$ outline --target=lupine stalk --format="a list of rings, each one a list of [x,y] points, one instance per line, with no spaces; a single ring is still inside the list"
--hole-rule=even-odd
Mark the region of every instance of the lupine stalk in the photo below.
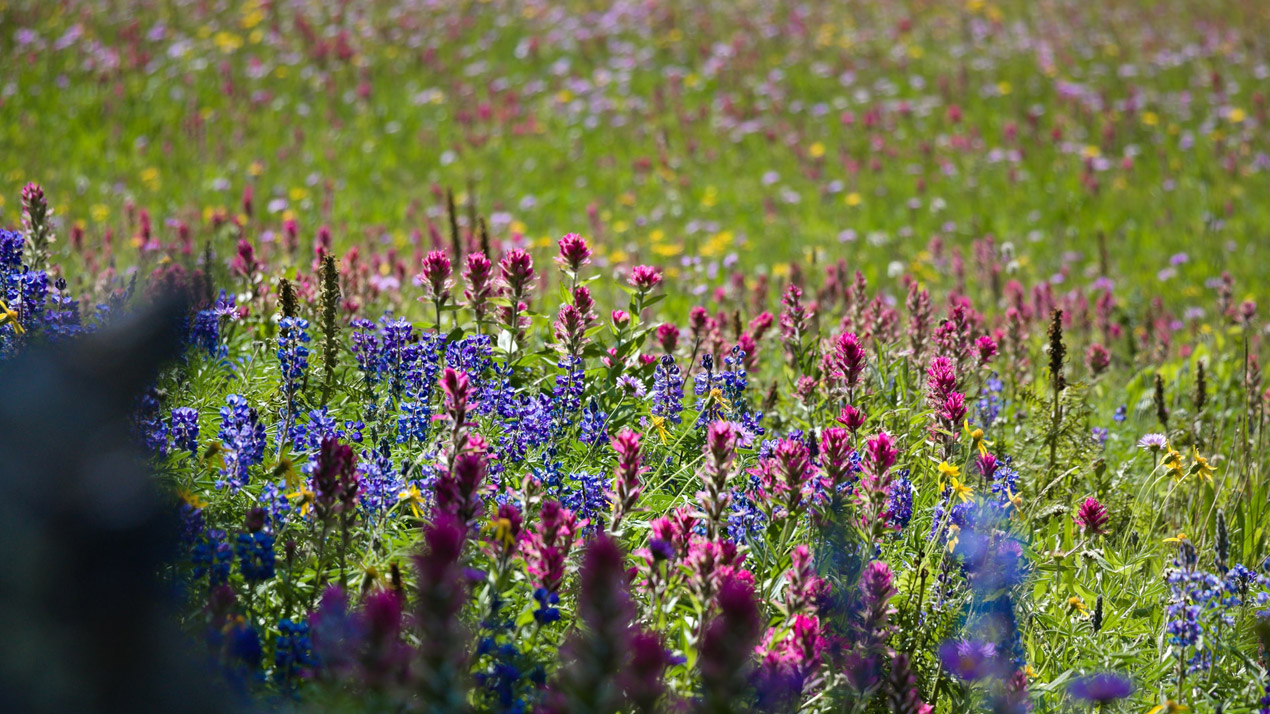
[[[334,377],[338,362],[340,348],[338,315],[341,301],[341,293],[339,281],[339,273],[334,256],[328,255],[323,258],[321,271],[320,328],[323,338],[323,379],[321,404],[325,406],[329,401],[334,382]]]

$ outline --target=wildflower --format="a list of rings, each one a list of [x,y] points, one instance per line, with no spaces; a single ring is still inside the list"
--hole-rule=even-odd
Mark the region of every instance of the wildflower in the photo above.
[[[957,477],[950,477],[948,487],[950,490],[950,497],[954,498],[963,503],[969,500],[974,494],[973,488],[963,483]]]
[[[1166,543],[1176,543],[1180,544],[1188,540],[1186,534],[1180,531],[1176,536],[1165,538],[1164,541]]]
[[[1200,455],[1197,450],[1193,446],[1192,457],[1193,463],[1189,473],[1198,475],[1201,480],[1205,480],[1211,483],[1213,481],[1212,476],[1215,470],[1209,463],[1206,458]]]
[[[1133,693],[1133,685],[1128,678],[1115,673],[1100,673],[1075,679],[1068,686],[1068,692],[1073,698],[1092,703],[1100,707],[1117,700],[1126,698]]]
[[[860,375],[865,365],[865,351],[860,341],[854,333],[847,332],[838,336],[835,342],[835,350],[832,356],[832,364],[835,375],[842,380],[849,393],[853,393],[859,381]]]
[[[1104,346],[1098,343],[1093,343],[1087,348],[1085,359],[1086,365],[1092,374],[1096,376],[1104,372],[1108,367],[1110,363],[1110,354]]]
[[[1168,439],[1162,434],[1154,433],[1150,433],[1142,436],[1138,443],[1138,447],[1156,453],[1168,448]]]
[[[565,235],[558,240],[559,254],[555,260],[560,267],[576,275],[582,267],[590,263],[592,252],[584,237],[574,233],[570,233]]]
[[[1180,712],[1189,711],[1189,707],[1178,704],[1172,700],[1167,700],[1164,704],[1156,705],[1145,714],[1180,714]]]
[[[656,416],[675,424],[679,424],[682,420],[680,414],[683,408],[683,380],[679,368],[670,355],[663,355],[654,372],[654,380],[651,397],[652,405],[650,410],[656,424]],[[665,430],[664,422],[658,427],[659,433]]]
[[[996,647],[993,643],[984,641],[962,640],[945,642],[939,649],[939,657],[945,669],[960,679],[971,682],[977,681],[996,674],[999,670]]]
[[[1096,499],[1091,497],[1084,500],[1079,507],[1074,521],[1083,531],[1097,535],[1103,535],[1107,532],[1106,527],[1109,517],[1104,506]]]
[[[1082,615],[1087,615],[1089,612],[1088,608],[1081,597],[1077,596],[1070,596],[1067,601],[1067,605],[1069,612],[1076,613]]]
[[[646,293],[650,291],[662,282],[663,277],[660,269],[651,266],[643,265],[633,267],[629,280],[629,284],[641,293]]]
[[[4,300],[0,300],[0,325],[11,324],[16,334],[21,335],[25,334],[25,329],[21,323],[19,314],[8,305]]]
[[[424,497],[417,484],[412,484],[398,494],[398,501],[407,504],[415,518],[421,518],[424,510],[427,506],[427,501]]]
[[[961,472],[960,468],[945,461],[943,461],[938,465],[937,470],[941,478],[941,488],[944,479],[956,478],[960,476]]]
[[[697,663],[701,679],[701,711],[710,714],[723,714],[733,711],[733,706],[745,692],[750,667],[750,652],[760,633],[761,621],[753,590],[741,580],[733,578],[722,583],[717,596],[718,613],[707,625],[702,636]]]
[[[465,710],[467,690],[463,683],[468,667],[461,621],[458,616],[467,595],[462,577],[461,556],[467,529],[461,521],[449,514],[441,513],[424,529],[425,553],[414,558],[418,577],[417,609],[414,622],[420,644],[416,661],[418,669],[418,694],[426,710],[440,712],[452,712]]]
[[[640,435],[629,429],[625,429],[612,440],[612,446],[618,457],[618,463],[612,486],[614,510],[611,530],[616,532],[623,518],[636,511],[636,505],[643,487],[639,480],[642,471]]]
[[[198,449],[197,439],[199,434],[198,411],[190,407],[177,407],[172,410],[170,418],[170,426],[169,431],[175,447],[181,450],[188,451],[192,456],[197,455]]]
[[[1182,458],[1179,452],[1171,448],[1169,448],[1167,453],[1162,462],[1170,474],[1175,480],[1180,481],[1184,479],[1187,474],[1182,467]]]

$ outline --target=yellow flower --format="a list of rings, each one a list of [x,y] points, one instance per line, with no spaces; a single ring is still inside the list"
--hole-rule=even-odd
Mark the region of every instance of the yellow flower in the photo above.
[[[1165,704],[1155,706],[1146,714],[1178,714],[1179,712],[1188,711],[1188,707],[1178,704],[1171,700],[1167,700]]]
[[[937,469],[941,477],[941,485],[944,478],[954,478],[959,477],[961,472],[959,468],[944,461],[940,463]]]
[[[1067,604],[1070,612],[1076,612],[1083,615],[1088,613],[1088,608],[1081,598],[1078,596],[1073,596],[1068,598]]]
[[[1197,450],[1193,446],[1193,455],[1192,453],[1193,464],[1191,468],[1191,473],[1197,474],[1201,479],[1209,481],[1211,483],[1213,480],[1212,476],[1215,470],[1208,462],[1206,458],[1200,455]]]
[[[1176,480],[1180,481],[1185,478],[1186,474],[1182,467],[1181,454],[1170,446],[1167,454],[1162,462],[1168,471]]]
[[[411,485],[408,489],[401,491],[397,500],[407,502],[413,514],[417,518],[423,517],[421,507],[427,504],[417,485]]]
[[[287,494],[288,498],[298,499],[299,503],[299,512],[302,517],[306,517],[313,505],[316,497],[313,491],[305,485],[300,487],[297,491]]]
[[[959,541],[959,537],[960,527],[954,524],[950,524],[948,527],[948,540],[947,547],[949,552],[954,551]]]
[[[826,154],[826,148],[824,144],[820,142],[815,142],[809,146],[809,153],[812,158],[820,159]]]
[[[0,299],[0,325],[11,323],[17,335],[25,334],[25,330],[20,323],[18,313],[7,305],[8,304]]]
[[[986,455],[988,452],[987,446],[992,445],[984,439],[984,433],[982,429],[977,427],[972,429],[967,418],[964,422],[964,427],[966,431],[971,437],[973,446],[981,455]]]
[[[851,192],[846,195],[844,199],[845,204],[852,207],[860,205],[862,202],[862,196],[857,192]]]
[[[496,541],[501,542],[507,546],[513,545],[515,540],[512,534],[512,526],[511,521],[507,518],[500,518],[493,522],[493,534]]]
[[[1169,543],[1180,543],[1187,540],[1186,533],[1180,532],[1174,537],[1164,539],[1164,542]]]
[[[1013,492],[1011,488],[1007,486],[1007,491],[1008,499],[1012,506],[1016,510],[1021,510],[1022,504],[1021,496]]]
[[[179,489],[178,494],[183,502],[196,509],[201,509],[205,508],[209,505],[207,501],[199,496],[185,489]]]
[[[971,487],[963,483],[954,476],[950,480],[951,496],[962,502],[966,502],[974,493]]]
[[[665,423],[665,417],[656,415],[652,415],[651,420],[654,427],[657,431],[662,443],[665,444],[668,440],[668,432]]]

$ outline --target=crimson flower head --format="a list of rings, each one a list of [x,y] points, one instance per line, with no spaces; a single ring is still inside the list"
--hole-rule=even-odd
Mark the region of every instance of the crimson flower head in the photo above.
[[[463,422],[473,391],[467,374],[448,367],[443,370],[440,382],[444,397],[444,403],[447,411],[456,422]]]
[[[994,477],[998,464],[998,459],[991,453],[984,452],[979,454],[976,458],[977,465],[981,474],[985,480],[991,481]]]
[[[573,289],[573,303],[584,316],[589,316],[595,304],[588,287],[583,286],[579,286]]]
[[[505,254],[499,264],[501,278],[514,295],[523,295],[534,275],[533,261],[529,253],[522,249],[512,249]]]
[[[416,279],[416,283],[425,286],[428,291],[428,297],[436,301],[444,301],[449,298],[450,278],[452,271],[451,260],[445,251],[435,250],[429,252],[423,260],[422,271]]]
[[[704,332],[708,326],[709,319],[709,315],[705,307],[697,305],[691,308],[689,314],[689,324],[694,340],[700,339]]]
[[[985,366],[989,364],[997,353],[997,346],[995,341],[989,336],[983,335],[976,340],[975,345],[980,365]]]
[[[1099,535],[1106,534],[1109,516],[1105,508],[1097,499],[1091,497],[1085,499],[1079,507],[1073,521],[1085,531]]]
[[[958,392],[952,392],[945,397],[940,412],[940,416],[952,424],[958,424],[963,421],[967,413],[965,405],[964,395]]]
[[[633,268],[629,281],[631,286],[642,292],[650,291],[662,282],[663,277],[660,269],[652,266],[641,265]]]
[[[837,421],[848,429],[854,434],[866,423],[867,416],[863,411],[847,403],[840,411]]]
[[[874,474],[882,474],[888,471],[893,466],[897,459],[898,453],[890,436],[884,432],[880,432],[875,436],[869,439],[866,444],[866,457]]]
[[[1093,343],[1088,348],[1086,352],[1086,364],[1092,374],[1097,375],[1106,370],[1110,363],[1111,356],[1106,347],[1098,343]]]
[[[656,337],[663,351],[668,354],[673,353],[677,347],[680,335],[680,331],[678,327],[671,323],[663,323],[656,329]]]
[[[858,384],[860,375],[865,365],[865,350],[855,333],[846,332],[838,336],[835,342],[835,352],[833,356],[833,363],[835,370],[839,373],[849,389],[853,389]]]
[[[575,273],[583,266],[589,264],[592,253],[584,237],[574,233],[568,233],[558,240],[559,254],[555,260],[561,267]]]

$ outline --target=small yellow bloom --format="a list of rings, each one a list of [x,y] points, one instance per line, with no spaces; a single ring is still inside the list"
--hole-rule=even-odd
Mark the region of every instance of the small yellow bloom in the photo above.
[[[854,207],[860,205],[862,202],[862,196],[857,192],[852,192],[845,195],[844,201],[847,206]]]
[[[652,423],[658,434],[663,444],[667,443],[668,439],[668,433],[667,428],[665,425],[666,420],[664,416],[652,415],[651,418]]]
[[[1186,706],[1178,704],[1169,699],[1165,704],[1155,706],[1146,714],[1176,714],[1190,710]]]
[[[510,520],[506,518],[499,518],[493,524],[493,534],[496,541],[502,543],[507,546],[513,545],[515,540],[512,534],[512,525]]]
[[[937,469],[941,477],[941,484],[943,478],[955,478],[960,476],[961,472],[959,468],[945,461],[940,463]]]
[[[201,509],[205,508],[209,505],[207,501],[199,496],[185,489],[179,489],[178,494],[183,502],[196,509]]]
[[[1067,604],[1070,612],[1078,613],[1083,615],[1088,613],[1088,608],[1081,598],[1078,596],[1073,596],[1068,598]]]
[[[953,476],[950,480],[951,496],[957,499],[961,502],[966,502],[974,494],[973,489]]]
[[[14,330],[18,336],[26,332],[20,322],[18,313],[7,305],[6,301],[0,300],[0,325],[8,323],[13,325]]]
[[[1232,108],[1229,112],[1227,117],[1230,122],[1235,124],[1242,123],[1246,118],[1246,111],[1240,108]]]
[[[1180,532],[1174,537],[1164,539],[1164,542],[1169,543],[1180,543],[1187,540],[1186,533]]]
[[[812,143],[808,149],[810,157],[818,159],[823,157],[826,153],[826,148],[824,144],[820,142]]]
[[[1168,471],[1176,480],[1180,481],[1185,478],[1186,474],[1182,467],[1181,454],[1170,446],[1167,454],[1162,462]]]
[[[417,485],[412,485],[407,489],[402,491],[398,496],[398,500],[406,502],[416,518],[422,517],[422,512],[421,507],[427,504]]]
[[[959,541],[959,537],[960,527],[954,524],[950,524],[948,527],[948,536],[947,547],[949,552],[953,552],[955,549]]]
[[[1202,480],[1206,480],[1211,483],[1213,480],[1212,476],[1215,470],[1208,462],[1206,458],[1200,455],[1197,450],[1193,446],[1193,455],[1192,453],[1193,464],[1191,468],[1191,473],[1197,474]]]
[[[299,512],[302,517],[306,517],[316,500],[315,493],[306,486],[301,487],[296,491],[286,495],[290,498],[299,500]]]

